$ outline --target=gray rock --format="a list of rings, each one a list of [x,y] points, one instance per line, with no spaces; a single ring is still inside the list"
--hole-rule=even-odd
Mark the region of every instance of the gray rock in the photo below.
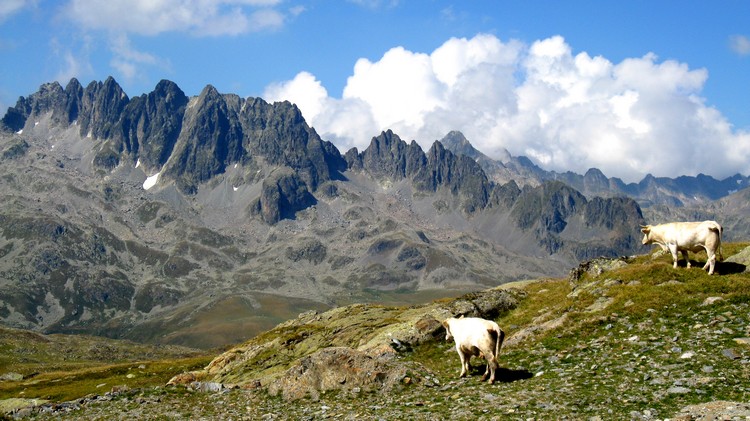
[[[0,376],[0,381],[20,381],[24,378],[22,374],[14,372],[9,372]]]
[[[735,349],[727,348],[722,351],[722,355],[732,360],[736,360],[741,358],[741,356]]]

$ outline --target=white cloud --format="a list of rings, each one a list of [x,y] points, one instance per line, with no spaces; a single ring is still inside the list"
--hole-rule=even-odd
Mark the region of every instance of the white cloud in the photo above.
[[[730,37],[730,48],[737,54],[741,56],[745,56],[750,55],[750,40],[747,36],[741,35],[734,35]]]
[[[283,27],[286,16],[274,8],[280,4],[282,0],[110,0],[106,1],[92,0],[70,0],[62,9],[66,18],[79,25],[87,36],[98,31],[106,33],[103,38],[107,39],[112,56],[109,64],[128,82],[145,78],[149,69],[156,66],[162,70],[170,70],[170,63],[166,60],[135,48],[130,41],[131,34],[149,37],[171,32],[184,33],[199,37],[218,36],[231,36],[252,32],[269,31]],[[304,12],[304,8],[292,8],[289,12],[293,17]]]
[[[269,101],[277,101],[287,100],[295,104],[301,109],[305,109],[305,116],[312,120],[316,119],[323,109],[328,98],[328,94],[326,90],[318,80],[311,74],[307,72],[301,72],[292,80],[281,83],[272,84],[267,87],[262,97]]]
[[[416,139],[425,149],[451,130],[461,130],[475,146],[489,155],[499,157],[505,148],[515,155],[527,155],[549,169],[582,173],[593,166],[627,181],[638,181],[649,172],[657,176],[694,175],[701,172],[721,178],[736,173],[750,174],[750,134],[735,131],[719,111],[706,105],[700,93],[709,75],[705,69],[692,70],[685,64],[670,60],[660,62],[654,54],[613,63],[603,57],[592,57],[584,52],[575,54],[562,37],[556,36],[525,45],[517,41],[503,42],[491,35],[478,35],[470,39],[450,39],[430,54],[409,51],[401,47],[391,49],[375,62],[365,59],[357,60],[341,98],[333,98],[313,75],[303,71],[292,80],[269,86],[264,97],[268,100],[288,99],[299,106],[308,122],[325,138],[334,142],[344,151],[353,146],[363,150],[380,130],[391,129],[407,140]]]
[[[200,36],[234,35],[278,28],[283,25],[284,15],[273,9],[281,0],[136,0],[110,0],[106,1],[92,0],[71,0],[65,9],[67,15],[87,29],[93,29],[132,33],[143,35],[155,35],[166,32],[185,32]]]
[[[110,38],[110,49],[114,55],[110,61],[110,65],[118,71],[127,81],[131,81],[145,77],[144,70],[145,66],[158,66],[164,68],[169,68],[168,63],[151,54],[140,51],[134,48],[126,34],[121,33],[119,34],[113,34]]]
[[[0,23],[10,16],[14,14],[30,4],[34,5],[37,1],[19,0],[3,0],[0,4]]]
[[[348,2],[364,7],[371,9],[378,9],[382,7],[388,8],[392,8],[398,6],[400,0],[347,0]]]

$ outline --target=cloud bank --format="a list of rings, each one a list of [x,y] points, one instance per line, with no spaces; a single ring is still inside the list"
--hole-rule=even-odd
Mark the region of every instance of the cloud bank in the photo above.
[[[298,105],[306,119],[324,138],[336,144],[343,152],[354,146],[362,151],[381,130],[391,129],[407,140],[414,139],[425,149],[452,130],[461,130],[478,149],[493,157],[501,157],[506,149],[512,154],[528,156],[548,170],[583,172],[594,167],[628,182],[639,181],[646,175],[669,176],[707,174],[722,178],[737,173],[750,174],[750,133],[735,130],[719,111],[707,105],[700,94],[708,76],[706,69],[689,69],[686,64],[670,60],[660,62],[654,53],[613,63],[601,56],[593,57],[584,52],[574,54],[564,38],[556,36],[527,45],[517,41],[503,42],[493,35],[481,34],[470,39],[452,38],[430,53],[413,52],[400,47],[390,49],[378,61],[358,60],[340,98],[331,97],[321,82],[308,72],[301,72],[294,79],[269,85],[263,94],[266,101],[288,100]]]
[[[155,35],[166,32],[185,32],[197,36],[233,35],[279,27],[283,24],[283,15],[274,8],[281,0],[112,0],[105,1],[92,0],[71,0],[66,7],[66,15],[88,29],[102,29],[118,32],[128,32],[143,35]]]
[[[146,52],[140,51],[133,47],[129,37],[135,35],[150,37],[165,33],[183,33],[196,37],[234,36],[248,33],[277,30],[284,26],[286,15],[276,8],[282,0],[106,0],[71,0],[62,7],[62,16],[75,23],[84,31],[101,31],[107,34],[109,48],[113,56],[110,62],[111,67],[115,69],[128,81],[142,78],[147,67],[170,69],[169,62]],[[305,9],[297,6],[288,12],[294,17]],[[85,57],[76,60],[82,61]]]

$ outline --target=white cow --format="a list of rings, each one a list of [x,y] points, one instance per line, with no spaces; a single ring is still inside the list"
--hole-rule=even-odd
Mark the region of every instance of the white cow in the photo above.
[[[721,241],[723,229],[716,221],[704,221],[702,222],[675,222],[657,225],[651,225],[641,226],[641,232],[645,234],[642,241],[643,245],[652,244],[659,244],[663,250],[669,250],[673,258],[673,267],[677,269],[678,261],[678,252],[681,252],[686,261],[687,269],[691,266],[688,257],[688,250],[696,253],[705,249],[707,256],[707,261],[703,269],[709,268],[708,275],[713,274],[716,260],[716,252],[719,251],[719,258],[722,259],[721,252]]]
[[[454,339],[462,365],[460,377],[464,377],[468,373],[471,356],[484,357],[487,362],[487,368],[482,378],[482,382],[489,377],[489,384],[494,383],[498,366],[497,358],[505,336],[503,330],[493,321],[473,317],[463,318],[456,318],[450,317],[442,323],[446,330],[446,340]]]

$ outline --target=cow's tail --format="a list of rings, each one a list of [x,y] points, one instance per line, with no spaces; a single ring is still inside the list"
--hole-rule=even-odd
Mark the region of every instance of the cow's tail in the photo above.
[[[495,360],[497,361],[498,356],[503,343],[505,338],[505,332],[500,328],[498,328],[497,335],[497,337],[495,347]]]
[[[717,223],[715,225],[710,227],[710,229],[716,232],[717,232],[719,239],[718,256],[718,260],[721,261],[723,260],[722,245],[723,227]]]

